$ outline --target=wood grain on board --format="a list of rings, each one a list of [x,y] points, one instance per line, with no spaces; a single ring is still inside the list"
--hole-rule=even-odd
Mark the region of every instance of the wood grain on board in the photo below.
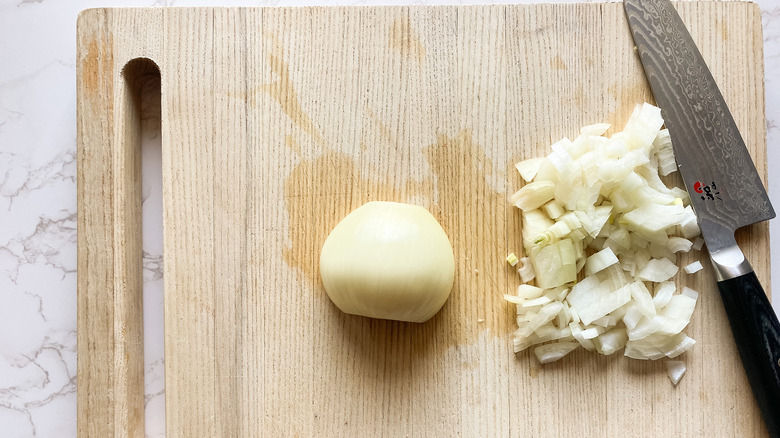
[[[141,331],[139,81],[159,71],[161,87],[164,240],[166,428],[168,436],[753,436],[766,433],[741,366],[709,265],[700,273],[680,278],[702,294],[688,333],[699,342],[684,358],[689,370],[677,388],[669,383],[664,363],[600,356],[579,350],[557,363],[540,366],[529,352],[512,354],[513,308],[501,297],[519,285],[519,277],[503,260],[509,252],[521,253],[520,214],[506,200],[522,183],[512,164],[545,153],[548,145],[588,124],[607,121],[619,131],[636,103],[653,101],[631,40],[621,4],[393,7],[94,9],[83,12],[78,24],[79,246],[79,436],[143,436],[143,352]],[[426,206],[448,232],[457,259],[456,280],[450,299],[433,319],[422,325],[343,315],[328,299],[319,280],[318,253],[330,229],[351,210],[373,199],[407,202]],[[767,182],[761,20],[755,4],[692,2],[677,5],[724,94],[763,179]],[[738,241],[769,291],[769,243],[766,223],[740,230]],[[681,264],[707,257],[696,252],[681,258]]]

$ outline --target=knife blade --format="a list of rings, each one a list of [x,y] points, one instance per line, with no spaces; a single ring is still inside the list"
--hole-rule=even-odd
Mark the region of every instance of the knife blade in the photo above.
[[[774,210],[734,120],[713,77],[678,13],[669,0],[624,0],[625,13],[646,76],[670,134],[676,159],[715,270],[721,295],[743,365],[770,434],[780,437],[780,324],[752,268],[737,244],[734,235],[737,228],[776,217]]]

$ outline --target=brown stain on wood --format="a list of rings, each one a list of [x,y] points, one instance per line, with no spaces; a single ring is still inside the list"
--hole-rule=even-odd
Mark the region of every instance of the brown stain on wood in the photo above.
[[[276,36],[270,33],[264,32],[267,42],[270,47],[265,53],[272,72],[276,77],[274,81],[261,85],[255,89],[254,93],[259,92],[265,93],[276,101],[291,121],[312,138],[318,145],[325,146],[325,139],[310,117],[306,114],[301,105],[298,95],[291,79],[289,66],[284,57],[284,49]],[[258,105],[254,98],[250,98],[250,103],[254,106]]]
[[[396,50],[405,58],[411,57],[422,64],[425,58],[426,50],[413,29],[410,22],[409,17],[402,17],[395,20],[391,26],[389,32],[389,44],[390,48]]]
[[[530,378],[536,378],[539,374],[540,366],[536,360],[535,359],[531,359],[527,362],[529,362],[528,370]]]
[[[550,66],[552,69],[559,70],[564,70],[566,69],[566,65],[561,56],[560,55],[556,55],[550,62]]]
[[[82,61],[82,80],[86,91],[91,95],[97,92],[101,69],[99,65],[101,57],[100,54],[101,52],[98,41],[93,39],[87,44],[87,52]]]
[[[494,217],[504,217],[507,206],[506,194],[496,192],[488,182],[493,173],[493,164],[479,145],[475,143],[470,130],[463,130],[455,137],[439,134],[436,142],[425,149],[424,153],[435,176],[440,199],[437,207],[441,209],[438,216],[444,219],[443,225],[452,242],[456,260],[456,273],[453,291],[448,303],[456,312],[447,312],[455,317],[453,322],[461,326],[460,330],[454,330],[456,344],[469,345],[475,343],[480,333],[486,330],[494,336],[505,337],[514,330],[514,320],[501,311],[502,306],[506,309],[503,296],[508,286],[499,280],[506,277],[501,258],[489,253],[494,248],[504,251],[505,242],[490,220]],[[487,315],[483,323],[465,324],[465,321],[477,321],[478,315]],[[483,209],[500,208],[502,212],[485,213]],[[471,316],[466,312],[475,312]]]
[[[354,191],[357,185],[359,169],[352,158],[339,152],[327,152],[314,160],[304,160],[295,167],[284,183],[284,203],[289,216],[288,235],[292,244],[282,252],[286,264],[304,272],[305,278],[318,293],[323,293],[319,272],[319,251],[327,235],[346,214],[358,205],[353,205]],[[318,207],[316,212],[311,210],[315,201]]]
[[[104,93],[107,93],[106,87],[113,84],[110,82],[102,82],[102,78],[111,77],[113,69],[113,38],[109,37],[105,39],[92,39],[88,42],[85,54],[81,61],[81,73],[82,83],[87,96],[91,99],[105,99]]]
[[[374,125],[377,129],[380,136],[379,140],[383,143],[383,146],[391,147],[395,149],[398,148],[398,144],[393,134],[386,124],[381,120],[371,108],[368,105],[365,109],[367,117],[367,121],[370,125]],[[365,143],[361,142],[361,148],[365,148]]]
[[[285,136],[285,144],[287,148],[294,152],[297,156],[301,157],[301,149],[300,145],[294,136],[288,134],[288,135]]]
[[[435,142],[422,150],[434,174],[421,181],[406,179],[399,181],[378,180],[365,176],[356,159],[341,152],[329,151],[312,160],[304,160],[294,168],[284,182],[284,203],[289,216],[288,237],[292,244],[282,252],[286,265],[301,271],[310,288],[319,295],[324,294],[319,271],[319,254],[325,240],[335,225],[350,212],[364,203],[376,200],[407,202],[412,197],[432,200],[425,206],[441,224],[451,241],[456,261],[456,274],[452,292],[441,311],[423,326],[440,328],[449,336],[445,347],[474,344],[481,333],[487,331],[494,337],[505,337],[514,330],[512,318],[506,316],[503,298],[507,286],[499,281],[507,276],[501,258],[494,259],[483,254],[485,249],[500,245],[489,218],[474,206],[479,205],[504,207],[506,194],[496,192],[488,182],[493,170],[493,163],[473,140],[470,131],[464,129],[455,138],[440,134]],[[434,188],[439,190],[438,202],[433,201]],[[445,345],[438,349],[443,353]],[[484,316],[484,321],[477,323]]]

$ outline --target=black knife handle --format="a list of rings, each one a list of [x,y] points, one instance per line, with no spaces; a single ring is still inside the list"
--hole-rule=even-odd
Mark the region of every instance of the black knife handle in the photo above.
[[[768,299],[754,272],[750,272],[743,275],[718,282],[719,289],[742,362],[754,394],[771,437],[780,438],[780,325]]]

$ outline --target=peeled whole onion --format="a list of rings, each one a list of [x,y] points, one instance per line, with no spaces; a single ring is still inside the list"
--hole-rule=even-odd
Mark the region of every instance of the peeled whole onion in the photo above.
[[[330,298],[339,309],[346,313],[376,318],[415,322],[424,322],[437,313],[450,295],[454,279],[454,255],[447,235],[435,218],[424,207],[394,202],[369,202],[351,212],[333,229],[323,245],[320,258],[320,271],[324,287]]]

